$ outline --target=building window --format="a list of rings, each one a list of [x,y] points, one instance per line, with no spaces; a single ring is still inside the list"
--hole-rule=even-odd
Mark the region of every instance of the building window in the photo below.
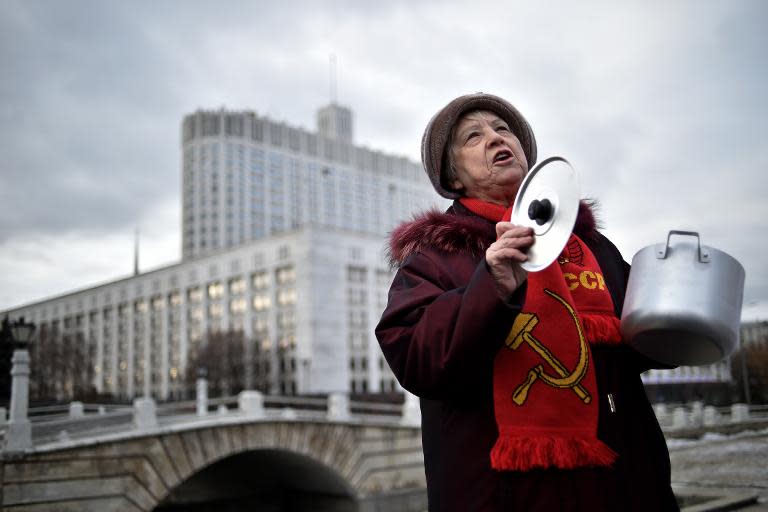
[[[262,311],[268,309],[270,306],[270,299],[268,295],[264,294],[258,294],[253,297],[253,307],[255,311]]]
[[[270,141],[272,145],[278,146],[282,145],[283,126],[278,124],[270,123]]]
[[[293,266],[287,266],[276,269],[275,274],[276,279],[277,283],[281,285],[295,282],[296,277],[295,275],[295,271]]]
[[[252,286],[254,290],[261,290],[266,289],[269,285],[268,275],[266,271],[260,271],[252,274]]]
[[[263,141],[264,137],[264,128],[262,120],[255,117],[251,119],[251,139],[258,141]]]
[[[289,129],[288,132],[289,142],[289,148],[296,151],[300,150],[300,141],[299,132],[294,129]]]
[[[229,288],[230,294],[235,295],[240,295],[244,293],[246,288],[245,280],[242,278],[236,278],[229,281]]]
[[[295,304],[296,300],[296,290],[293,288],[284,288],[276,291],[277,299],[277,304],[281,306],[290,305]]]
[[[295,347],[296,344],[294,336],[286,336],[280,339],[278,345],[280,349],[285,350],[296,348]]]
[[[211,303],[209,306],[209,317],[214,318],[219,318],[222,316],[223,312],[223,308],[222,304],[218,303]]]
[[[348,282],[355,283],[366,283],[366,269],[363,267],[351,266],[347,266],[347,278]]]
[[[268,330],[268,326],[267,319],[262,315],[258,315],[260,316],[255,317],[253,321],[253,330],[257,333],[264,332]]]
[[[365,310],[350,310],[348,318],[348,325],[352,328],[365,329],[367,324],[367,315]]]
[[[237,114],[227,114],[225,120],[225,131],[226,135],[243,136],[243,119],[241,115]]]
[[[134,309],[136,313],[144,313],[148,310],[146,302],[142,299],[138,299],[134,304]],[[66,322],[65,320],[65,328],[67,327]]]
[[[278,312],[277,317],[277,324],[279,328],[285,330],[292,329],[296,326],[295,312],[292,308],[287,310]]]
[[[357,247],[350,247],[349,250],[349,255],[351,260],[358,261],[362,259],[363,253],[361,248]]]
[[[152,309],[155,311],[160,311],[163,309],[164,305],[164,298],[161,296],[157,296],[152,299],[151,304],[152,302]]]
[[[244,298],[237,298],[230,301],[230,311],[235,314],[240,314],[245,312],[246,306],[246,302]]]
[[[208,297],[211,299],[218,299],[222,297],[223,293],[223,286],[221,282],[215,281],[217,282],[212,282],[208,284]]]
[[[188,289],[188,299],[190,303],[198,303],[202,301],[202,291],[200,287],[195,287]]]
[[[360,306],[364,306],[366,303],[366,290],[364,289],[349,288],[347,291],[348,295],[348,304],[353,305]]]
[[[202,114],[202,135],[207,136],[218,135],[220,132],[220,118],[218,113],[213,113],[209,114]]]

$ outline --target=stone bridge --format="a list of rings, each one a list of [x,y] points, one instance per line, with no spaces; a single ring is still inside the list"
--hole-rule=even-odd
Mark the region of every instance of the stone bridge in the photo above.
[[[135,409],[65,418],[56,425],[63,430],[51,438],[51,421],[45,431],[42,423],[32,423],[33,446],[27,450],[3,453],[0,462],[0,509],[10,512],[65,511],[167,511],[228,510],[399,511],[426,511],[426,491],[420,433],[417,423],[400,416],[358,413],[345,400],[321,410],[273,409],[249,406],[247,401],[235,410],[220,404],[219,413],[163,415],[160,408],[156,423],[142,426],[142,415]],[[120,414],[130,419],[130,425],[113,425],[94,434],[84,427]]]

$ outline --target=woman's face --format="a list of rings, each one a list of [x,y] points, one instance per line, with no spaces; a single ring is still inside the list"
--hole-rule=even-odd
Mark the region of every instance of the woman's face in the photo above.
[[[458,121],[454,135],[452,147],[456,178],[451,185],[463,195],[506,206],[512,205],[518,189],[528,170],[527,160],[518,139],[511,131],[507,123],[490,111],[476,111],[466,114]]]

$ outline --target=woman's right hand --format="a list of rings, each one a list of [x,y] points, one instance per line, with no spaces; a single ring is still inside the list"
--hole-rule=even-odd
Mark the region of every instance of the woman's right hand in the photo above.
[[[518,226],[509,222],[498,222],[496,226],[497,240],[486,250],[486,259],[491,273],[496,283],[496,288],[502,300],[507,301],[515,291],[527,279],[527,272],[519,265],[527,259],[527,250],[534,242],[533,228]]]

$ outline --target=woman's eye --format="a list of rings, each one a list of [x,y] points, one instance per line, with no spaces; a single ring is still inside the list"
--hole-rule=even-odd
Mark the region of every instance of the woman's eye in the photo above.
[[[506,126],[500,126],[498,127],[497,128],[497,132],[508,132],[510,131],[508,127]]]
[[[466,140],[469,141],[473,139],[474,138],[479,136],[479,133],[477,132],[470,132],[467,136]]]

